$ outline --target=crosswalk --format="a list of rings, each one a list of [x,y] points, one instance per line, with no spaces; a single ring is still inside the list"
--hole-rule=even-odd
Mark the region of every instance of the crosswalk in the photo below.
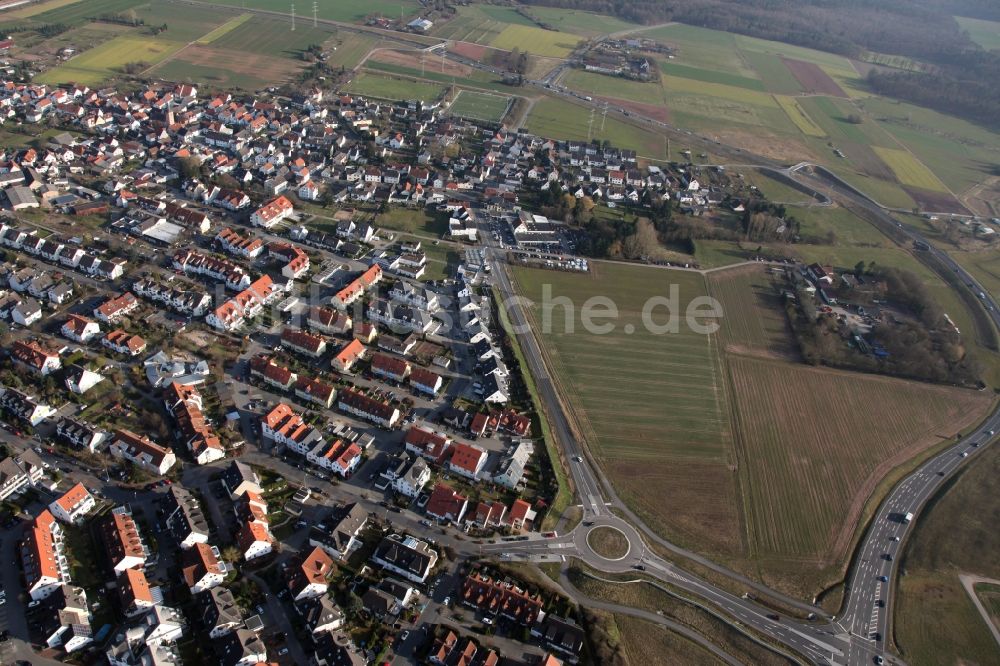
[[[872,610],[868,626],[867,636],[871,640],[875,640],[878,632],[880,608],[878,601],[881,598],[882,582],[878,582],[875,589],[875,602],[873,603]]]

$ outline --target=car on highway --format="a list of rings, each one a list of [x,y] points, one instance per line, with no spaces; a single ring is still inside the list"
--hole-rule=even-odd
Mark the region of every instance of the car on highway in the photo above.
[[[874,663],[879,665],[884,664],[884,659],[881,655],[876,655],[874,658]]]
[[[878,580],[882,582],[887,582],[888,580],[888,576],[884,575],[880,575],[879,577],[878,575]]]
[[[576,462],[582,462],[583,460],[582,456],[578,455],[576,456],[574,456],[573,460]]]

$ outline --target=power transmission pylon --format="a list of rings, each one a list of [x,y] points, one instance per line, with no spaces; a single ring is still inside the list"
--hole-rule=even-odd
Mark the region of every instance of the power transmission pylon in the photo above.
[[[316,1],[314,0],[313,5],[313,27],[317,29],[317,20],[318,6]]]
[[[295,31],[295,8],[294,4],[295,3],[291,4],[291,31]]]

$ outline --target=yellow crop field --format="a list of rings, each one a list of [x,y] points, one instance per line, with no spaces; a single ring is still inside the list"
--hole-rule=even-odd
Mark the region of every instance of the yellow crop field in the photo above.
[[[244,13],[230,20],[198,39],[196,43],[202,45],[206,45],[225,35],[251,19],[253,15],[250,13]]]
[[[909,152],[904,150],[872,146],[872,148],[878,155],[890,168],[902,184],[927,190],[942,192],[948,191],[942,182],[921,162]]]
[[[546,30],[532,26],[518,25],[509,25],[494,38],[490,45],[501,49],[510,50],[516,47],[522,51],[545,57],[564,57],[570,54],[581,40],[578,36],[567,33]]]
[[[36,82],[51,84],[73,82],[88,85],[96,85],[117,74],[119,69],[126,64],[140,62],[150,65],[156,64],[184,47],[183,43],[127,35],[118,37],[86,51],[63,64],[45,72],[35,78]]]
[[[663,76],[663,86],[668,93],[684,93],[710,96],[738,102],[746,103],[764,107],[778,108],[778,104],[772,96],[768,93],[729,85],[709,82],[674,76]]]
[[[792,122],[806,135],[821,138],[826,136],[825,132],[808,116],[798,103],[794,97],[779,95],[775,95],[774,98]]]

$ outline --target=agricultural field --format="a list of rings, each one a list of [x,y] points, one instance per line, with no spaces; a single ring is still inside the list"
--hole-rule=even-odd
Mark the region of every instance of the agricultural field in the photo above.
[[[302,63],[290,59],[199,45],[191,45],[179,52],[172,58],[151,70],[151,74],[163,80],[198,84],[208,89],[222,90],[232,88],[253,91],[285,82],[301,69]]]
[[[61,3],[53,8],[31,16],[31,22],[41,24],[49,23],[78,24],[98,15],[120,13],[147,3],[149,0],[87,0],[68,4]]]
[[[624,78],[609,76],[577,69],[573,69],[562,75],[562,83],[575,90],[596,96],[620,99],[652,104],[666,104],[666,97],[660,85],[655,82],[646,82],[632,81]]]
[[[510,50],[516,47],[524,51],[538,56],[549,57],[566,57],[573,51],[581,40],[578,36],[566,33],[545,30],[534,26],[516,25],[509,25],[491,40],[490,45],[501,49]]]
[[[905,185],[933,191],[947,191],[942,182],[923,164],[919,161],[908,151],[875,146],[874,150],[885,163],[892,169],[899,181]]]
[[[353,23],[362,23],[368,17],[382,16],[398,20],[402,16],[406,21],[416,13],[420,6],[416,0],[317,0],[317,17],[321,19]],[[289,3],[276,0],[208,0],[214,4],[250,9],[257,9],[281,12],[290,12]],[[297,9],[302,19],[301,25],[311,18],[311,6],[303,5]]]
[[[591,116],[589,109],[560,99],[545,97],[538,100],[532,108],[527,118],[526,127],[530,132],[543,136],[567,140],[588,140],[588,126]],[[610,117],[605,120],[603,131],[601,128],[602,120],[599,114],[595,112],[591,137],[609,141],[614,145],[622,148],[636,150],[639,156],[657,160],[665,159],[666,139],[661,136]]]
[[[708,281],[710,294],[725,305],[722,329],[723,351],[767,358],[797,359],[798,355],[790,335],[787,319],[779,290],[780,281],[758,265],[712,273]]]
[[[805,112],[794,97],[779,95],[774,95],[775,99],[788,116],[791,121],[806,135],[822,138],[827,135]]]
[[[117,37],[77,56],[63,64],[45,72],[35,78],[36,82],[53,84],[67,82],[75,82],[88,85],[96,85],[120,73],[120,68],[131,63],[144,63],[151,66],[168,57],[183,47],[182,43],[130,35]]]
[[[329,40],[325,45],[329,54],[328,63],[333,67],[353,68],[377,45],[377,40],[369,35],[352,33],[338,32],[333,39]]]
[[[365,71],[356,76],[346,88],[347,92],[383,99],[396,101],[403,100],[412,100],[431,101],[439,98],[445,92],[445,86],[436,84],[423,82]]]
[[[11,10],[0,13],[0,20],[8,20],[14,18],[29,18],[39,14],[73,4],[83,0],[44,0],[44,1],[21,6]]]
[[[506,112],[510,102],[510,97],[501,96],[465,90],[461,90],[449,108],[450,113],[460,117],[489,122],[499,122]]]
[[[767,88],[762,80],[715,70],[705,69],[677,63],[670,61],[660,61],[660,69],[664,74],[677,77],[741,88],[762,92],[766,92]]]
[[[1000,22],[978,19],[962,17],[955,17],[956,20],[963,29],[968,32],[971,39],[985,49],[990,50],[1000,49]]]
[[[899,578],[894,637],[903,658],[915,666],[956,666],[960,664],[1000,664],[997,645],[958,578],[960,572],[991,578],[1000,578],[1000,560],[995,555],[1000,549],[1000,532],[995,528],[1000,515],[1000,498],[995,490],[995,482],[1000,472],[1000,449],[993,444],[928,505],[927,513],[917,521],[900,560],[906,568],[906,575]]]
[[[880,479],[893,467],[956,434],[982,417],[993,399],[982,393],[876,376],[807,367],[802,365],[732,356],[728,359],[732,380],[738,434],[737,439],[745,469],[744,500],[747,510],[747,527],[754,555],[765,561],[794,560],[803,565],[811,561],[819,571],[836,563],[848,553],[854,528],[864,504]]]
[[[886,205],[903,208],[918,206],[939,211],[964,212],[948,191],[962,200],[968,191],[973,205],[982,210],[978,186],[991,177],[989,165],[998,163],[1000,143],[995,133],[928,110],[874,96],[866,90],[862,74],[847,58],[796,46],[677,24],[644,31],[640,34],[676,48],[673,59],[660,59],[663,94],[654,93],[652,85],[575,71],[567,74],[562,82],[577,91],[610,100],[662,106],[663,112],[653,116],[746,150],[784,161],[816,161],[834,169]],[[897,164],[905,175],[902,179],[872,147],[900,150],[902,144],[933,176]],[[635,108],[635,112],[650,115],[646,110]]]
[[[707,294],[702,275],[594,262],[592,274],[584,276],[526,268],[513,270],[521,292],[535,303],[530,313],[555,373],[594,454],[606,468],[619,494],[656,527],[690,542],[707,543],[711,550],[742,551],[741,544],[727,391],[717,351],[717,335],[698,335],[682,322],[678,334],[655,335],[644,327],[639,315],[650,296],[669,296],[672,284],[678,289],[681,312],[693,298]],[[578,307],[594,295],[612,296],[620,314],[612,333],[602,336],[583,331],[578,311],[573,319],[575,332],[566,333],[564,311],[556,307],[551,313],[552,327],[544,327],[543,285],[550,285],[552,297],[567,296]],[[664,321],[667,313],[663,307],[657,309],[656,321]]]
[[[253,18],[253,14],[249,13],[245,13],[237,16],[217,28],[197,39],[195,44],[205,45],[209,44],[235,29]]]
[[[772,583],[803,591],[829,582],[849,550],[857,519],[877,484],[893,467],[944,441],[980,418],[992,403],[990,394],[802,365],[767,267],[757,266],[713,273],[707,281],[699,274],[596,262],[587,276],[514,268],[515,284],[534,304],[530,313],[556,380],[591,450],[606,469],[619,494],[652,526],[680,542],[721,556],[739,569],[754,571]],[[679,333],[657,336],[642,327],[638,316],[648,297],[667,293],[671,284],[679,285],[681,308],[696,295],[713,295],[722,304],[721,330],[702,336],[682,327]],[[580,330],[579,312],[570,317],[576,328],[567,334],[564,307],[555,304],[546,318],[545,291],[553,298],[565,296],[578,307],[595,294],[612,297],[619,313],[613,332],[601,335]],[[894,263],[887,247],[867,249],[877,263],[906,265],[913,260],[903,251]],[[679,506],[698,507],[696,513],[675,511]]]
[[[241,24],[213,41],[212,46],[219,49],[229,49],[284,58],[298,58],[299,54],[311,44],[321,44],[329,40],[335,31],[335,27],[321,24],[315,28],[308,24],[299,24],[293,33],[290,22],[279,19],[256,16],[251,21]]]
[[[575,34],[584,37],[592,37],[605,34],[621,32],[640,27],[636,25],[611,16],[607,16],[579,10],[550,8],[541,6],[533,6],[527,9],[530,15],[562,32]]]

